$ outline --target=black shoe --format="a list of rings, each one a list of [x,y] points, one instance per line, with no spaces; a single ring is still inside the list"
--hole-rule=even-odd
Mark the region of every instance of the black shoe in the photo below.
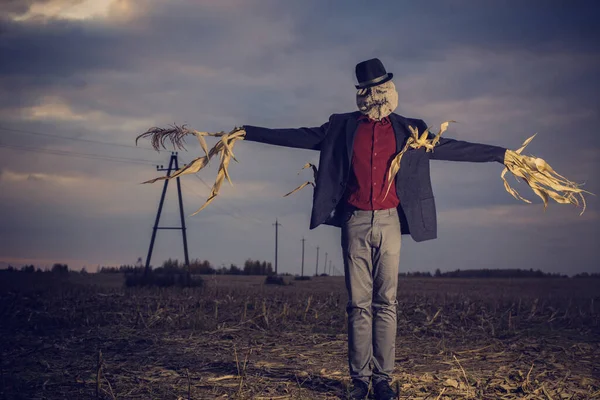
[[[384,380],[377,383],[374,387],[375,399],[378,400],[393,400],[397,398],[397,394],[393,391],[388,382]]]
[[[352,389],[347,393],[347,400],[361,400],[365,399],[369,391],[369,386],[366,382],[359,380],[354,380]]]

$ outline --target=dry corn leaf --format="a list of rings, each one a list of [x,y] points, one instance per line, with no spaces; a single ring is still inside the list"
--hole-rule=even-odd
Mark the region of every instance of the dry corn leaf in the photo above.
[[[541,198],[546,209],[549,199],[552,199],[558,203],[563,204],[572,204],[578,207],[582,206],[581,216],[584,212],[586,207],[586,202],[583,193],[594,194],[581,189],[582,184],[575,183],[556,173],[552,167],[543,159],[520,154],[536,135],[533,135],[524,141],[523,145],[515,151],[507,150],[505,154],[504,163],[505,167],[501,174],[505,189],[516,199],[530,203],[532,202],[524,198],[514,189],[509,184],[505,177],[506,174],[509,170],[515,177],[520,178],[528,185],[537,196]]]
[[[447,130],[449,123],[457,122],[453,120],[443,122],[440,126],[440,129],[437,135],[433,139],[428,139],[429,135],[429,127],[419,136],[418,128],[411,126],[408,127],[412,135],[407,140],[404,147],[394,158],[391,163],[388,171],[387,182],[388,183],[386,193],[384,198],[386,198],[397,174],[400,168],[401,160],[406,151],[410,148],[416,149],[421,148],[425,148],[427,152],[432,151],[439,141],[442,134]]]
[[[313,182],[309,181],[308,181],[306,182],[305,182],[293,190],[284,195],[283,197],[286,197],[300,190],[308,185],[312,185],[313,187],[315,186]]]
[[[193,213],[190,215],[192,216],[196,215],[198,213],[208,206],[216,197],[216,194],[211,194],[209,197],[201,207]]]
[[[316,166],[313,164],[309,162],[307,162],[302,168],[300,172],[298,172],[299,175],[301,171],[308,168],[311,168],[313,172],[313,178],[315,182],[316,182],[318,170]]]
[[[233,186],[231,178],[228,171],[228,167],[231,159],[238,162],[233,153],[233,148],[235,141],[244,139],[245,135],[245,131],[241,128],[235,128],[231,131],[227,133],[222,131],[216,133],[202,132],[188,129],[185,125],[180,126],[174,125],[167,129],[154,127],[150,129],[136,138],[136,143],[141,138],[151,138],[152,146],[158,151],[161,147],[165,148],[165,141],[169,139],[175,148],[181,148],[186,149],[183,145],[183,139],[185,135],[192,134],[197,137],[205,155],[194,160],[183,168],[176,171],[173,175],[153,179],[142,183],[153,183],[159,180],[176,178],[182,175],[198,172],[208,164],[211,158],[218,154],[219,155],[220,163],[215,182],[212,187],[210,195],[204,204],[195,212],[191,216],[195,215],[202,210],[216,198],[221,187],[223,180],[226,179]],[[209,150],[204,137],[207,136],[218,137],[221,139]]]
[[[305,182],[291,191],[284,195],[283,197],[286,197],[300,190],[308,185],[312,185],[314,188],[316,184],[318,170],[316,166],[313,164],[309,162],[307,162],[301,169],[298,173],[298,176],[302,171],[303,170],[308,168],[312,168],[313,172],[314,181],[309,181]]]
[[[205,139],[201,132],[197,132],[195,131],[194,133],[198,139],[201,147],[207,158],[208,156],[208,147]]]

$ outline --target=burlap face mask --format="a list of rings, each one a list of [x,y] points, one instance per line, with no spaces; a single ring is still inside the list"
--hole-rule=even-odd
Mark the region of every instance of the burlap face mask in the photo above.
[[[373,87],[357,90],[356,101],[359,110],[363,114],[374,120],[380,120],[388,116],[397,108],[398,102],[398,94],[394,84],[391,80],[382,84]]]

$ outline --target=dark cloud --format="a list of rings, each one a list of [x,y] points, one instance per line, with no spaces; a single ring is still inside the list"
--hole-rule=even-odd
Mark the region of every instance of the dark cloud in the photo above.
[[[0,64],[0,73],[5,76],[10,75],[35,75],[44,78],[51,77],[55,79],[65,78],[81,72],[120,69],[134,66],[136,58],[130,47],[129,57],[125,57],[125,49],[133,44],[128,30],[114,26],[90,25],[82,21],[60,20],[51,20],[41,23],[34,21],[19,22],[5,19],[0,21],[0,29],[3,33],[0,37],[0,54],[2,58],[10,61]]]

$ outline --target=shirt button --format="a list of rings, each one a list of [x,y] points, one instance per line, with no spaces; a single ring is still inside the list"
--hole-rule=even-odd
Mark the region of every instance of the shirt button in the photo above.
[[[374,154],[375,155],[377,155],[376,151]]]
[[[376,169],[376,167],[373,168]]]

